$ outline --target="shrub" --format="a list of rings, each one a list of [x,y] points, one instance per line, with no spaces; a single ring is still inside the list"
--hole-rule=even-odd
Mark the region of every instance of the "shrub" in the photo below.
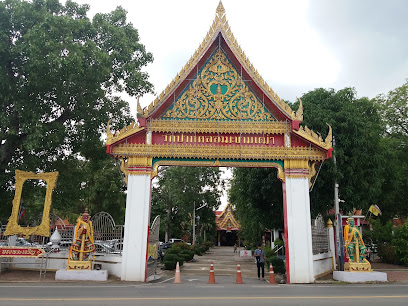
[[[176,262],[172,261],[164,261],[164,269],[167,270],[174,270],[176,267]]]
[[[178,242],[180,243],[176,243],[172,246],[182,250],[191,250],[192,248],[192,246],[182,242]]]
[[[183,250],[180,254],[180,256],[181,256],[186,260],[184,261],[189,261],[193,259],[194,255],[194,252],[192,251],[187,250]]]
[[[286,268],[283,260],[280,258],[276,256],[271,257],[266,259],[267,268],[269,269],[269,266],[271,262],[273,267],[275,273],[280,274],[285,274],[286,272]]]
[[[164,264],[164,269],[169,270],[174,270],[176,267],[177,262],[179,262],[179,265],[182,266],[184,262],[184,257],[179,254],[172,254],[166,253],[163,260]]]
[[[395,230],[395,237],[392,241],[392,243],[395,247],[395,252],[399,262],[403,263],[403,264],[408,266],[408,221],[406,221],[405,224],[399,227]]]
[[[195,244],[193,247],[193,249],[194,253],[198,255],[198,256],[202,256],[203,252],[204,252],[199,244]]]
[[[383,242],[378,244],[378,255],[384,263],[389,263],[393,264],[398,262],[398,258],[396,254],[396,250],[395,246],[387,244],[388,243]]]

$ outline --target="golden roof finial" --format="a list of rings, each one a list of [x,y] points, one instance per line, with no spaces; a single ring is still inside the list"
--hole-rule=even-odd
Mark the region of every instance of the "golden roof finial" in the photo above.
[[[221,18],[225,13],[225,10],[221,0],[220,1],[217,7],[216,11],[217,15]]]
[[[113,134],[111,133],[110,126],[111,119],[110,119],[107,124],[106,133],[107,133],[107,137],[106,144],[111,144],[113,140]]]
[[[296,113],[296,119],[301,120],[299,121],[303,121],[303,106],[302,101],[299,97],[298,99],[300,104],[299,103],[299,107]]]
[[[143,109],[141,107],[139,102],[140,96],[138,96],[137,101],[137,118],[143,117]]]
[[[329,130],[328,134],[325,140],[325,144],[330,146],[331,148],[332,144],[332,130],[331,126],[327,123],[326,122],[327,126],[328,124]]]

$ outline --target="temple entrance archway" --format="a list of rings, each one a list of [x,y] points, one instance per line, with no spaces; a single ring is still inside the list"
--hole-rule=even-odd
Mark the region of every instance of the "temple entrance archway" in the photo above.
[[[138,103],[138,121],[112,134],[108,121],[106,146],[108,154],[121,161],[121,170],[125,176],[128,189],[127,193],[124,240],[122,263],[122,280],[146,281],[150,205],[152,180],[157,174],[157,167],[177,165],[185,166],[240,167],[272,167],[278,169],[277,174],[282,183],[283,196],[287,279],[289,283],[309,283],[314,282],[309,191],[316,165],[331,157],[332,149],[332,137],[330,125],[326,140],[309,129],[300,125],[303,118],[302,101],[296,113],[267,84],[250,62],[238,44],[227,22],[224,9],[220,1],[212,26],[197,50],[188,62],[160,95],[147,107],[142,109]]]

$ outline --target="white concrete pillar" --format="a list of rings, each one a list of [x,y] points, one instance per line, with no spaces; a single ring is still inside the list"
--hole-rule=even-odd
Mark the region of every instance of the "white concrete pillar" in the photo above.
[[[146,281],[147,255],[148,237],[150,214],[151,184],[151,178],[150,174],[136,175],[129,175],[128,178],[125,221],[122,260],[121,280],[128,281]]]
[[[286,176],[283,186],[285,229],[285,237],[287,277],[288,283],[310,283],[314,282],[311,224],[309,189],[309,181],[307,177],[292,177]]]

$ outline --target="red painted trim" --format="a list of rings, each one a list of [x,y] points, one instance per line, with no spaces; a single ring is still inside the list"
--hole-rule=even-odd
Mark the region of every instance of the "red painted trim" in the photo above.
[[[146,249],[145,266],[145,273],[144,282],[146,282],[147,278],[147,267],[148,255],[149,239],[150,230],[150,226],[148,226],[147,229],[147,244]]]
[[[285,243],[286,263],[286,267],[287,283],[290,284],[290,277],[289,258],[289,250],[288,229],[288,224],[287,205],[286,186],[286,182],[282,182],[283,198],[283,202],[284,222],[284,231]]]
[[[146,126],[146,118],[141,118],[143,117],[137,119],[140,127],[142,127]]]
[[[328,158],[332,158],[333,147],[332,149],[331,147],[328,151],[328,155],[327,153]]]
[[[301,121],[297,120],[295,120],[291,122],[292,131],[293,130],[294,130],[298,131],[300,126]]]
[[[150,226],[148,226],[147,239],[146,259],[145,262],[145,278],[144,282],[146,282],[147,278],[147,270],[148,256],[149,240],[150,230]],[[150,181],[150,185],[149,202],[149,207],[148,220],[150,220],[151,210],[151,203],[152,185],[152,178]]]
[[[110,154],[111,150],[110,151],[111,145],[106,145],[106,153]]]

